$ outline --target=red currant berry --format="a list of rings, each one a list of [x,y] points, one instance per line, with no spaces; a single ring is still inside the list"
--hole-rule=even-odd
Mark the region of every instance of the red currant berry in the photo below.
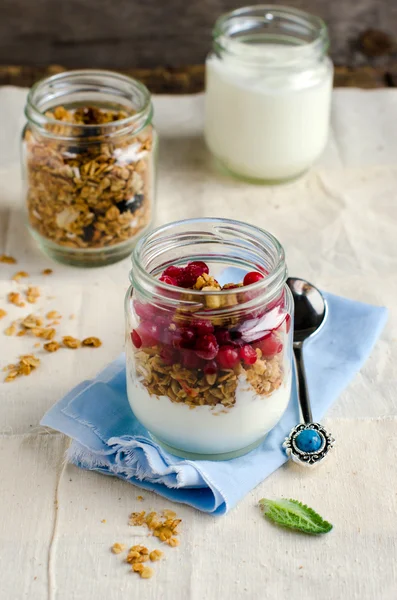
[[[180,275],[182,271],[182,268],[180,267],[175,266],[171,265],[172,266],[167,267],[162,274],[162,276],[168,276],[173,278],[177,280]]]
[[[169,285],[177,286],[178,284],[177,279],[168,275],[162,275],[159,280],[164,283],[165,283]]]
[[[134,328],[131,333],[131,339],[133,344],[136,348],[140,348],[142,345],[142,341],[140,336],[136,330]]]
[[[208,362],[207,363],[204,368],[204,373],[207,375],[213,375],[217,373],[218,372],[218,368],[217,363],[213,360]]]
[[[270,358],[281,352],[283,348],[283,345],[279,338],[272,332],[265,337],[256,344],[260,349],[262,353],[266,358]]]
[[[218,352],[219,347],[216,339],[213,334],[208,334],[197,339],[196,345],[196,354],[201,358],[207,360],[211,360],[215,358]]]
[[[189,265],[186,265],[190,268],[194,267],[200,270],[200,275],[204,273],[209,274],[209,268],[205,262],[201,261],[193,261],[187,264]]]
[[[228,330],[224,329],[220,328],[222,329],[217,329],[214,333],[219,345],[221,346],[230,344],[232,346],[232,342],[230,334]]]
[[[233,369],[239,362],[239,353],[237,349],[232,346],[222,346],[219,350],[217,357],[217,361],[219,365],[222,369]]]
[[[257,282],[265,277],[262,273],[261,273],[253,271],[246,274],[243,281],[244,286],[250,285]]]
[[[204,320],[198,320],[192,321],[192,325],[195,329],[198,335],[201,336],[208,334],[212,334],[214,331],[214,327],[211,322],[211,321],[203,319]]]
[[[184,350],[182,354],[182,360],[181,358],[182,365],[184,368],[191,369],[198,369],[202,367],[204,361],[193,351],[191,350]]]
[[[176,348],[183,348],[187,349],[195,347],[196,336],[195,332],[190,328],[182,328],[175,331],[173,338],[173,346]]]
[[[242,360],[243,360],[244,364],[249,365],[254,364],[257,360],[257,355],[255,350],[252,346],[248,345],[245,345],[239,349],[239,355]]]

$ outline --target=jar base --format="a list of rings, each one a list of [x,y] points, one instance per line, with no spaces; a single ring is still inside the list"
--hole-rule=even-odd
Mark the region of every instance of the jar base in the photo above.
[[[267,434],[250,445],[238,450],[230,452],[211,454],[204,454],[184,451],[169,445],[149,432],[152,439],[168,452],[180,458],[185,458],[193,460],[198,460],[221,461],[237,458],[246,454],[258,447],[264,440]]]
[[[270,185],[268,186],[286,184],[297,180],[307,173],[310,167],[304,169],[295,174],[288,177],[282,178],[259,178],[247,176],[240,174],[236,172],[232,169],[227,166],[222,160],[215,156],[214,155],[214,159],[217,169],[222,173],[244,182],[256,185]]]
[[[93,268],[110,265],[129,257],[140,236],[148,230],[143,230],[140,234],[131,240],[112,246],[96,249],[81,249],[57,245],[51,241],[44,238],[35,231],[29,228],[30,233],[44,253],[52,259],[60,263],[81,268]]]

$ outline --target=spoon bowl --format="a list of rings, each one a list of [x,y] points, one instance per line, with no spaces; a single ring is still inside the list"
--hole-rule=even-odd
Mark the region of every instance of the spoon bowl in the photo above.
[[[291,291],[294,301],[295,308],[294,325],[294,345],[301,344],[309,337],[318,332],[324,323],[327,315],[327,304],[321,292],[312,284],[302,279],[289,277],[287,280],[287,284]]]

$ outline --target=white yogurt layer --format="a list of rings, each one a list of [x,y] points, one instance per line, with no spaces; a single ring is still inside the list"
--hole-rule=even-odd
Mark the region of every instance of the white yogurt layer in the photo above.
[[[132,371],[133,366],[129,364],[127,370],[127,391],[130,404],[137,418],[153,435],[172,447],[188,452],[202,454],[216,454],[232,452],[240,450],[257,442],[276,425],[287,407],[290,398],[291,376],[285,377],[282,386],[269,396],[258,396],[242,375],[240,376],[236,392],[236,403],[224,412],[223,406],[199,406],[192,409],[184,403],[175,403],[165,396],[151,396],[143,385],[136,381]]]

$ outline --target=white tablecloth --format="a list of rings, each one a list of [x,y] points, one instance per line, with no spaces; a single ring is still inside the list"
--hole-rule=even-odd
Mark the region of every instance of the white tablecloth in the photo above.
[[[115,541],[131,545],[142,541],[155,548],[154,538],[141,537],[127,523],[130,511],[171,508],[171,504],[145,491],[143,503],[136,500],[141,491],[125,483],[63,464],[67,441],[62,435],[40,429],[38,422],[49,406],[81,380],[92,376],[123,350],[123,294],[128,285],[129,260],[102,269],[80,270],[52,263],[38,250],[24,228],[21,212],[18,134],[23,122],[24,90],[5,88],[0,89],[0,251],[17,257],[18,265],[0,265],[0,306],[9,312],[0,324],[3,330],[11,320],[29,312],[6,303],[7,292],[27,286],[9,280],[18,269],[28,271],[30,283],[39,285],[43,295],[35,308],[46,312],[54,308],[64,316],[60,330],[63,335],[100,336],[104,345],[98,349],[43,354],[39,371],[11,383],[0,383],[0,598],[6,600],[110,600],[128,597],[155,600],[303,599],[308,600],[394,600],[397,596],[397,398],[397,311],[397,91],[337,90],[334,95],[332,135],[319,165],[299,181],[279,187],[262,187],[240,183],[216,172],[201,140],[203,96],[155,98],[156,121],[161,137],[157,223],[195,216],[222,216],[251,221],[273,232],[285,246],[290,273],[303,277],[332,292],[390,308],[390,320],[368,363],[332,408],[325,423],[338,440],[334,453],[320,469],[306,472],[289,463],[255,489],[229,515],[214,519],[182,505],[175,508],[183,520],[180,548],[167,548],[166,560],[155,564],[155,576],[150,580],[139,579],[109,548]],[[313,507],[334,524],[334,530],[324,537],[313,538],[281,530],[262,520],[257,505],[259,498],[294,497]],[[0,336],[0,368],[33,349],[34,339]],[[55,271],[45,278],[40,271],[49,266]]]

